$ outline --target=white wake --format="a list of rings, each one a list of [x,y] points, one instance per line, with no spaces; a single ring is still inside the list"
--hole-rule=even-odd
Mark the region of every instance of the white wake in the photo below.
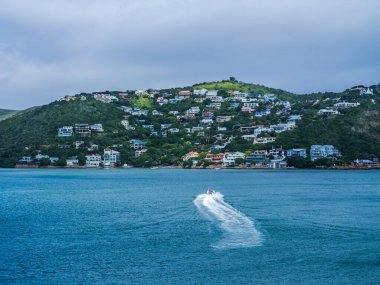
[[[260,246],[263,240],[263,235],[255,227],[255,222],[225,202],[221,193],[217,192],[211,195],[205,194],[198,195],[194,201],[194,203],[204,217],[211,221],[216,222],[223,232],[223,238],[220,240],[212,244],[213,247],[218,248],[236,248]]]

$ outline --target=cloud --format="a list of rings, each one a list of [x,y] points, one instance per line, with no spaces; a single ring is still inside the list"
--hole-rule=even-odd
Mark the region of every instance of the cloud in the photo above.
[[[380,24],[379,14],[380,2],[375,0],[312,0],[308,1],[292,0],[267,1],[261,0],[210,0],[206,1],[194,0],[128,0],[92,1],[82,0],[50,1],[2,0],[0,4],[0,108],[24,108],[49,102],[65,95],[86,91],[173,87],[211,80],[225,79],[232,75],[241,80],[268,85],[299,93],[330,90],[339,91],[356,84],[378,83],[378,76],[380,72],[378,28]]]

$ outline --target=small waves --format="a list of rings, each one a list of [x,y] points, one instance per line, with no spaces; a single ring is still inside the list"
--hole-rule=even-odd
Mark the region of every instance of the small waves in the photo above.
[[[213,247],[221,249],[254,247],[262,245],[263,239],[262,233],[256,229],[254,221],[253,221],[243,214],[224,201],[222,193],[217,192],[213,195],[203,194],[198,195],[194,201],[194,203],[202,215],[209,220],[216,223],[223,233],[223,238],[220,240],[212,244]]]

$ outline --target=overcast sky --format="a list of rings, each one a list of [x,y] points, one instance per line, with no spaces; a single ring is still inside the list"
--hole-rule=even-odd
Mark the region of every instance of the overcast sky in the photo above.
[[[242,81],[262,84],[298,93],[306,93],[316,91],[340,91],[357,84],[380,84],[380,0],[162,0],[0,0],[0,108],[20,109],[47,103],[69,94],[98,91],[177,87],[201,82],[226,79],[231,75]]]

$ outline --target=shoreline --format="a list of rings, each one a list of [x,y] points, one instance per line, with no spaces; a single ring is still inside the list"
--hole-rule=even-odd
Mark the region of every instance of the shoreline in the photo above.
[[[158,169],[174,169],[197,170],[208,170],[212,169],[217,170],[224,170],[222,169],[231,170],[292,170],[380,170],[380,165],[374,167],[352,166],[339,166],[327,167],[305,168],[286,167],[284,168],[272,168],[261,166],[245,167],[247,166],[226,167],[220,166],[198,167],[194,167],[184,168],[186,167],[171,165],[173,166],[142,167],[111,167],[105,169],[149,169],[153,170]],[[104,169],[106,168],[98,167],[74,166],[59,167],[61,166],[45,166],[41,167],[36,165],[17,165],[13,168],[0,168],[1,169]]]

